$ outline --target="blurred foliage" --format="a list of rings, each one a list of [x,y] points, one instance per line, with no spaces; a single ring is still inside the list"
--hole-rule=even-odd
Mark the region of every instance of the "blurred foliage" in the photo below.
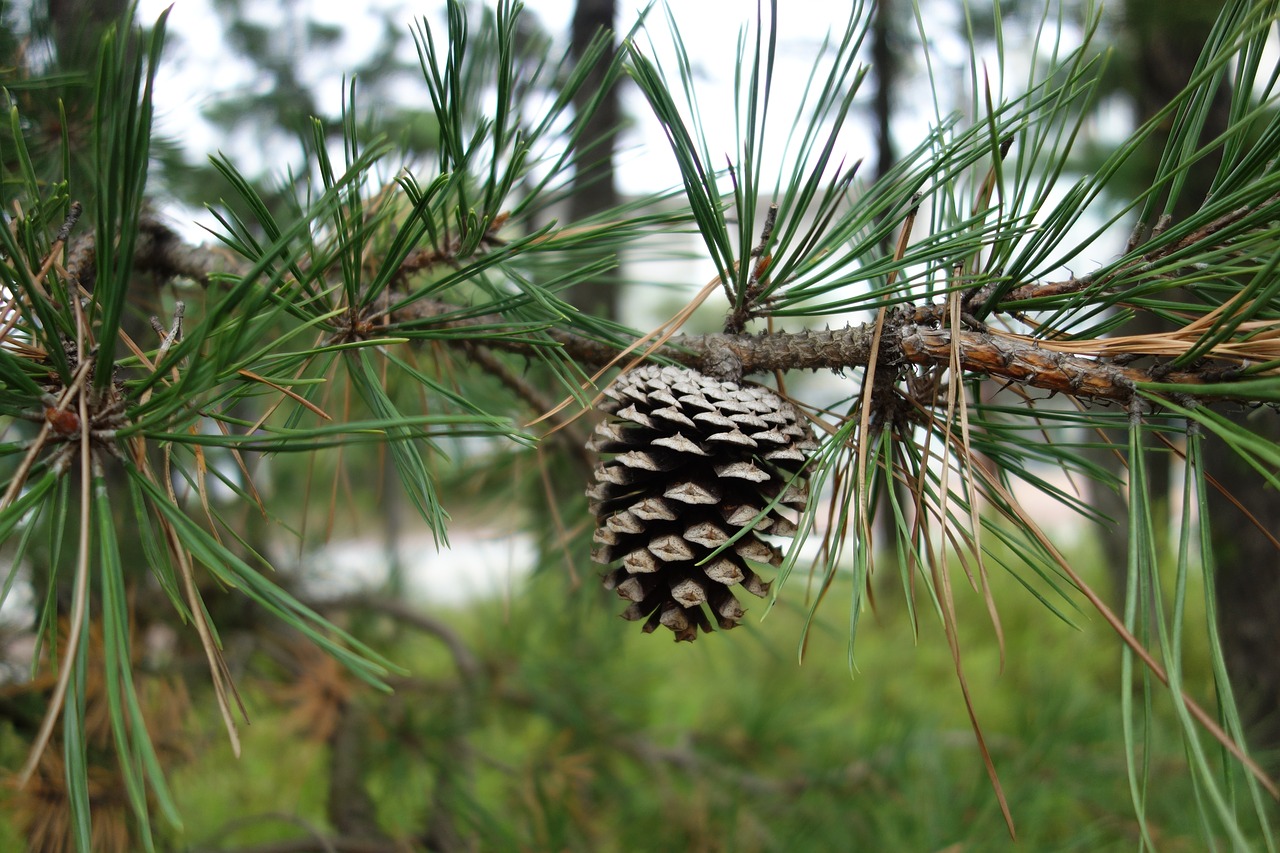
[[[1019,842],[1010,841],[980,765],[939,625],[923,622],[918,638],[889,584],[863,632],[853,679],[844,664],[845,628],[834,609],[823,612],[801,667],[792,653],[804,610],[784,604],[730,635],[707,638],[673,658],[671,646],[622,629],[590,583],[568,596],[554,568],[496,599],[438,615],[476,667],[461,676],[446,645],[372,608],[361,633],[414,674],[395,682],[395,697],[381,697],[312,659],[308,677],[281,691],[281,667],[306,647],[296,639],[246,660],[242,689],[259,712],[245,735],[245,758],[232,759],[212,715],[200,712],[189,739],[194,757],[174,771],[174,792],[188,818],[183,849],[232,851],[274,841],[333,834],[324,805],[332,775],[324,713],[347,699],[362,709],[369,742],[363,778],[390,835],[426,845],[447,824],[466,850],[689,851],[826,849],[1120,851],[1136,847],[1137,824],[1116,805],[1128,798],[1115,698],[1117,662],[1107,628],[1095,619],[1073,627],[1051,617],[1008,576],[995,578],[1006,632],[1018,638],[1002,656],[985,629],[971,632],[968,670],[1019,829]],[[1163,704],[1156,712],[1147,818],[1161,850],[1205,850],[1173,714]],[[1208,683],[1207,647],[1201,643],[1189,654],[1187,679]],[[960,600],[961,623],[978,626],[985,617],[979,595]],[[21,742],[4,739],[6,761],[21,757]],[[333,672],[343,689],[326,688],[323,672]]]
[[[1264,63],[1280,4],[1239,0],[1216,19],[1192,82],[1082,175],[1075,148],[1107,87],[1092,8],[1038,19],[1026,68],[1003,42],[1001,14],[969,24],[968,48],[992,32],[994,78],[971,50],[960,110],[938,96],[956,75],[924,50],[933,121],[893,168],[871,183],[841,153],[866,70],[867,4],[821,46],[803,92],[776,86],[777,3],[740,37],[733,125],[710,128],[698,107],[698,76],[684,37],[653,8],[611,60],[603,37],[572,58],[559,56],[510,1],[489,9],[448,3],[444,23],[424,18],[412,28],[414,86],[431,111],[411,116],[373,109],[405,72],[398,33],[383,27],[380,53],[343,86],[338,114],[324,113],[301,68],[340,36],[282,6],[288,37],[228,12],[230,43],[270,84],[217,107],[215,123],[267,125],[304,158],[274,182],[223,153],[200,172],[151,135],[152,96],[165,25],[106,27],[93,64],[32,61],[58,33],[8,41],[1,227],[0,542],[12,564],[3,590],[31,589],[31,678],[2,687],[0,752],[21,783],[3,795],[26,842],[47,849],[239,848],[276,839],[449,849],[839,849],[853,842],[887,849],[998,848],[1014,825],[1030,849],[1275,849],[1266,777],[1237,750],[1244,737],[1214,627],[1212,553],[1203,522],[1219,509],[1201,463],[1206,441],[1222,441],[1275,484],[1276,444],[1212,409],[1216,394],[1261,405],[1280,399],[1277,173],[1276,77]],[[577,312],[565,294],[599,282],[625,252],[666,252],[673,233],[694,231],[719,275],[661,333],[706,301],[743,349],[802,339],[833,315],[859,320],[876,342],[829,368],[826,400],[802,401],[824,440],[808,471],[817,493],[761,625],[680,651],[619,627],[586,559],[583,500],[547,497],[586,472],[581,424],[553,414],[554,433],[529,416],[592,404],[592,371],[622,352],[693,363],[720,338],[681,338],[660,352],[642,328]],[[395,551],[398,499],[444,548],[455,508],[534,527],[542,572],[512,596],[440,618],[404,599],[402,587],[330,601],[305,587],[313,547],[334,534],[375,526]],[[588,119],[625,72],[667,133],[682,187],[566,224],[555,219],[589,150]],[[1102,427],[1122,433],[1131,532],[1125,613],[1113,615],[1091,590],[1090,553],[1061,554],[1013,493],[1025,489],[1090,522],[1102,521],[1075,481],[1122,482],[1090,459]],[[148,209],[149,179],[168,170],[171,191],[211,204],[219,245],[190,251]],[[1160,541],[1147,466],[1161,454],[1187,459],[1179,542]],[[1077,380],[1124,375],[1127,411],[1059,405],[1047,375],[1074,367]],[[1193,166],[1219,157],[1212,197],[1185,217],[1169,218]],[[1129,194],[1111,190],[1160,138],[1161,156],[1146,186]],[[1096,611],[1125,644],[1084,642],[1065,627]],[[1208,106],[1229,78],[1231,122],[1223,134],[1202,140]],[[1164,337],[1116,335],[1143,313],[1178,321]],[[949,335],[944,355],[908,359],[905,338]],[[1121,254],[1096,251],[1118,222],[1140,225]],[[188,748],[174,747],[188,702],[170,674],[194,683]],[[1039,375],[1007,373],[1029,351]],[[891,517],[871,523],[876,494]]]

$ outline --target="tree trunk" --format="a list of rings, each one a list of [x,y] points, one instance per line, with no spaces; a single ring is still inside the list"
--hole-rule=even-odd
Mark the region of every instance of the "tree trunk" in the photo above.
[[[570,220],[576,222],[617,206],[619,198],[615,177],[615,152],[620,113],[617,86],[610,86],[588,120],[579,142],[579,153],[570,202]],[[575,93],[575,108],[581,113],[601,89],[616,51],[616,39],[612,34],[616,12],[616,0],[577,0],[572,25],[571,48],[574,58],[581,58],[593,39],[602,30],[609,33],[610,45],[593,69],[587,83]],[[576,286],[570,291],[569,300],[582,311],[599,316],[613,317],[617,315],[619,275],[611,272]]]
[[[893,90],[896,84],[897,64],[891,46],[893,4],[892,0],[881,0],[875,7],[872,23],[872,61],[876,83],[873,95],[873,111],[875,116],[877,157],[875,177],[877,181],[883,178],[897,161],[891,133]]]
[[[1226,504],[1210,520],[1214,555],[1219,627],[1229,670],[1254,750],[1270,758],[1271,765],[1280,767],[1280,555],[1265,535]],[[1189,78],[1203,40],[1223,3],[1161,2],[1154,0],[1127,0],[1127,22],[1138,42],[1135,100],[1142,121],[1168,103]],[[1262,530],[1280,531],[1280,496],[1234,450],[1218,439],[1206,440],[1205,461],[1207,472],[1221,483],[1253,514]],[[1175,219],[1183,218],[1204,203],[1220,158],[1213,156],[1196,165],[1175,208]],[[1228,124],[1229,91],[1224,81],[1200,139],[1203,143],[1221,134]],[[1270,440],[1280,443],[1280,417],[1266,410],[1248,422],[1247,427]]]
[[[125,0],[47,0],[47,15],[57,52],[59,65],[64,68],[86,71],[92,70],[97,60],[100,40],[106,27],[119,21],[129,5]]]
[[[1224,504],[1222,512],[1214,513],[1211,519],[1219,627],[1227,665],[1253,749],[1273,769],[1280,769],[1280,555],[1262,532],[1240,518],[1238,511]],[[1280,496],[1223,441],[1210,439],[1206,443],[1206,469],[1233,493],[1266,531],[1280,531]],[[1274,442],[1280,442],[1280,415],[1265,410],[1259,419],[1250,421],[1248,427]]]
[[[1129,65],[1121,69],[1135,107],[1137,123],[1145,122],[1169,104],[1186,87],[1201,51],[1205,34],[1210,30],[1222,5],[1222,1],[1184,0],[1177,2],[1156,2],[1152,0],[1126,0],[1124,24],[1131,47]],[[1093,497],[1094,507],[1117,521],[1115,526],[1101,543],[1117,599],[1126,587],[1128,543],[1127,498],[1105,488],[1096,488]],[[1153,519],[1157,542],[1164,544],[1168,539],[1171,454],[1162,451],[1151,454],[1147,462],[1148,486],[1158,518]],[[1173,208],[1173,221],[1180,221],[1195,213],[1204,203],[1220,159],[1216,153],[1198,162],[1190,171],[1182,191]],[[1230,90],[1224,85],[1219,91],[1212,111],[1206,122],[1200,142],[1211,141],[1227,127]],[[1142,312],[1122,332],[1126,334],[1149,334],[1169,330],[1169,324],[1150,313]],[[1148,145],[1152,174],[1169,137],[1168,127],[1163,127],[1151,136]],[[1119,466],[1116,454],[1103,450],[1098,461],[1111,469]],[[1119,430],[1109,437],[1123,449],[1128,438]],[[1150,228],[1157,223],[1143,222],[1142,227]],[[1123,470],[1118,472],[1121,480],[1125,479]]]

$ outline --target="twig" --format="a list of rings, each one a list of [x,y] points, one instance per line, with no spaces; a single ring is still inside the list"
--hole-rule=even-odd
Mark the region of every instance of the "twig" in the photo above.
[[[1129,402],[1138,383],[1161,381],[1192,385],[1221,380],[1196,371],[1182,371],[1165,375],[1090,358],[1053,352],[1053,343],[971,330],[954,331],[961,369],[1083,399]],[[873,358],[873,323],[839,330],[673,336],[660,348],[660,357],[714,374],[725,359],[733,360],[744,375],[787,370],[821,369],[836,370],[867,366]],[[938,312],[938,306],[926,305],[900,311],[896,329],[886,327],[878,361],[891,365],[907,363],[929,366],[946,366],[951,359],[952,330],[924,328]],[[490,349],[530,354],[540,347],[559,347],[582,366],[597,368],[616,362],[622,346],[555,328],[546,330],[546,344],[532,343],[525,332],[507,337],[486,337],[485,345]],[[485,326],[487,333],[510,324],[501,314],[466,314],[467,308],[436,300],[418,299],[389,312],[390,323],[456,330]],[[1001,298],[1001,304],[1070,293],[1104,284],[1090,274],[1056,282],[1030,283],[1013,288]],[[187,274],[218,266],[213,248],[182,246],[182,254],[191,258]],[[1173,245],[1181,247],[1240,219],[1242,211],[1233,210]],[[1250,399],[1220,392],[1198,398],[1203,402]],[[984,288],[969,301],[977,308],[995,292]],[[153,221],[149,226],[157,235],[164,226]],[[156,268],[175,270],[175,265],[155,264]],[[460,338],[458,344],[474,345]],[[163,242],[172,234],[166,230]]]
[[[769,206],[758,243],[750,255],[750,267],[747,281],[740,304],[736,304],[725,323],[724,329],[726,333],[741,333],[746,324],[755,314],[755,302],[768,285],[768,269],[770,262],[767,250],[776,222],[779,206],[775,203]]]
[[[1162,246],[1143,256],[1146,261],[1150,262],[1161,259],[1207,239],[1228,226],[1233,224],[1251,213],[1262,211],[1280,201],[1280,192],[1255,205],[1247,205],[1234,209],[1204,225],[1182,238],[1166,246]],[[1159,226],[1169,224],[1162,219],[1158,226],[1159,230],[1153,231],[1152,238],[1167,229]]]
[[[203,848],[201,853],[403,853],[408,849],[414,849],[401,842],[339,836],[326,837],[319,836],[311,838],[303,838],[252,845],[234,848]]]
[[[390,841],[377,820],[377,808],[365,784],[364,772],[368,764],[365,734],[370,728],[369,721],[356,703],[348,699],[341,702],[337,724],[329,740],[330,765],[328,790],[326,800],[326,813],[331,825],[345,836],[364,839]]]
[[[39,290],[46,300],[53,301],[51,296],[45,291],[43,283],[58,257],[82,213],[83,208],[80,202],[76,201],[71,203],[67,216],[57,234],[54,242],[39,271],[32,279],[32,285]]]
[[[886,323],[877,361],[889,365],[949,366],[953,345],[959,352],[960,369],[1084,399],[1126,403],[1134,397],[1138,383],[1161,382],[1195,385],[1222,380],[1208,371],[1185,370],[1170,372],[1124,366],[1097,358],[1056,351],[1054,342],[995,332],[933,328],[934,306],[903,309]],[[676,335],[659,351],[660,357],[712,374],[726,358],[733,360],[744,375],[783,370],[839,370],[869,365],[877,348],[874,343],[875,322],[832,330],[805,330],[795,333]],[[593,368],[616,360],[618,347],[569,332],[549,329],[547,346],[559,346],[579,364]],[[420,301],[398,311],[397,318],[418,320],[458,312],[458,307]],[[527,354],[539,345],[517,338],[488,340],[491,348]],[[441,320],[440,327],[451,329],[493,324],[498,318],[482,316]],[[1251,400],[1248,394],[1236,395],[1218,390],[1200,401]]]
[[[469,359],[486,372],[494,377],[528,404],[534,412],[541,413],[551,410],[556,404],[539,390],[515,374],[487,347],[472,343],[467,349]],[[551,433],[563,441],[565,446],[589,472],[594,463],[585,448],[586,438],[574,424],[564,424],[561,429]]]
[[[134,246],[133,265],[138,271],[154,273],[164,278],[183,276],[208,286],[210,275],[216,272],[235,272],[239,261],[227,250],[205,245],[191,246],[152,213],[140,218],[138,238]],[[82,235],[71,244],[65,269],[72,280],[87,290],[92,290],[96,277],[96,240],[93,232]]]
[[[459,635],[448,625],[400,600],[367,594],[355,594],[321,601],[311,602],[310,606],[318,611],[353,610],[368,610],[388,616],[419,631],[435,636],[449,649],[459,673],[466,684],[474,686],[483,675],[484,670],[479,660],[471,651]]]

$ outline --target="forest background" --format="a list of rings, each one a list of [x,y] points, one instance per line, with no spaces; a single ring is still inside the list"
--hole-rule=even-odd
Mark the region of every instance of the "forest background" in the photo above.
[[[1228,821],[1209,804],[1175,703],[1147,700],[1140,749],[1125,734],[1127,685],[1144,680],[1126,664],[1110,626],[1086,609],[1056,614],[1018,571],[998,572],[955,597],[954,629],[916,611],[890,553],[870,579],[844,563],[753,609],[742,629],[676,648],[618,621],[616,597],[600,590],[582,544],[591,527],[580,498],[588,475],[564,477],[568,427],[538,448],[514,448],[492,435],[445,438],[427,464],[439,501],[452,516],[447,535],[398,489],[403,461],[381,446],[353,444],[317,461],[282,454],[255,475],[285,504],[268,522],[236,520],[250,548],[269,549],[282,583],[396,665],[383,694],[293,630],[225,595],[207,605],[251,725],[240,727],[242,757],[234,758],[190,627],[148,615],[144,593],[133,590],[142,700],[170,789],[171,810],[153,792],[146,821],[106,755],[86,754],[93,829],[78,824],[74,790],[56,760],[5,794],[7,845],[53,850],[88,831],[97,849],[301,850],[496,849],[1000,849],[1015,827],[1024,849],[1201,849],[1206,837],[1225,846],[1271,848],[1276,803],[1248,795],[1247,773],[1219,755],[1233,800]],[[307,196],[321,149],[342,153],[354,133],[384,133],[404,163],[433,162],[448,136],[425,99],[409,18],[401,8],[370,6],[351,30],[303,5],[220,2],[191,30],[176,11],[157,76],[157,119],[147,191],[164,232],[192,246],[209,238],[188,225],[285,219]],[[943,2],[852,7],[868,24],[860,56],[873,69],[850,111],[842,141],[875,180],[928,133],[936,95],[947,112],[980,103],[981,92],[938,90],[938,81],[967,76],[977,54],[1015,78],[1032,74],[1045,43],[1066,54],[1088,29],[1088,8],[1012,4],[994,19]],[[647,243],[616,267],[572,246],[596,273],[564,291],[570,303],[644,331],[678,312],[716,269],[667,189],[683,180],[636,84],[619,82],[620,102],[580,110],[603,124],[578,130],[583,157],[562,192],[530,224],[587,222],[645,196],[640,213],[671,235],[659,252]],[[1085,174],[1173,99],[1191,77],[1219,9],[1200,3],[1161,4],[1158,15],[1134,0],[1105,14],[1091,44],[1111,57],[1067,167]],[[60,22],[62,6],[6,8],[7,85],[42,77],[18,99],[28,128],[51,127],[49,151],[92,116],[98,42],[123,8],[105,1]],[[1206,632],[1182,644],[1184,683],[1207,692],[1224,660],[1248,686],[1246,712],[1264,766],[1276,755],[1274,649],[1277,584],[1230,573],[1276,562],[1265,537],[1238,536],[1219,585],[1225,655]],[[5,765],[25,761],[52,681],[27,669],[42,598],[38,571],[15,560],[6,602]],[[755,21],[749,4],[731,19],[680,23],[709,128],[730,123],[739,28]],[[1104,488],[1081,497],[1119,523],[1114,534],[1081,536],[1085,523],[1048,524],[1082,577],[1118,610],[1125,607],[1126,506]],[[569,34],[557,30],[567,11],[520,17],[515,45],[531,68],[544,53],[601,58],[608,45],[587,45],[602,22],[628,30],[635,11],[581,0]],[[474,348],[457,387],[495,411],[522,397],[521,424],[550,409],[559,397],[520,361],[489,366]],[[1164,456],[1152,460],[1157,542],[1162,554],[1176,551],[1182,466]],[[808,66],[828,27],[816,20],[794,26],[779,14],[778,68]],[[505,536],[516,571],[476,594],[470,541]],[[1160,167],[1158,136],[1107,181],[1113,200],[1131,199]],[[1267,530],[1267,479],[1235,478],[1230,491]],[[224,482],[210,494],[233,505],[247,497],[232,457],[209,453]],[[216,82],[207,102],[194,95],[201,133],[188,139],[182,95],[199,75]],[[1086,256],[1098,264],[1124,252],[1130,223],[1120,222]],[[687,320],[684,332],[716,331],[725,309],[710,304]],[[855,664],[848,606],[808,607],[817,597],[862,603]],[[344,539],[375,558],[362,568],[333,562]],[[818,376],[791,391],[818,401],[842,392]],[[1203,198],[1212,169],[1187,169],[1185,198]],[[1214,612],[1195,594],[1184,602],[1188,620],[1214,625]],[[453,10],[480,32],[497,20],[479,7]],[[934,54],[955,64],[926,68],[920,44],[924,19]],[[967,696],[956,683],[952,642],[963,646]],[[670,64],[665,22],[652,12],[649,27]],[[216,198],[238,219],[213,219],[198,206]],[[181,287],[160,298],[167,326]],[[208,63],[214,27],[226,65]],[[996,562],[1015,558],[1017,546],[994,546]],[[137,21],[148,27],[160,12],[143,5]],[[987,610],[999,600],[1000,643]],[[223,150],[232,169],[199,156]],[[444,38],[446,15],[425,19]],[[780,92],[800,88],[780,71]]]

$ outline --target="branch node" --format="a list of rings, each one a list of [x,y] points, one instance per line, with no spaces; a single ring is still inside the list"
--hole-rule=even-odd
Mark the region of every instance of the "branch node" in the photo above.
[[[741,381],[743,374],[743,364],[738,355],[723,337],[712,335],[707,338],[703,356],[700,367],[703,372],[725,381]]]

